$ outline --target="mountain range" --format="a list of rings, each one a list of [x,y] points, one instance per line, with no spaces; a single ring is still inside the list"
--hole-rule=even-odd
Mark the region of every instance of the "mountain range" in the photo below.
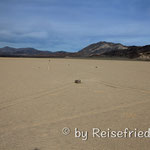
[[[104,41],[105,42],[100,42],[89,45],[86,47],[82,49],[77,52],[71,53],[72,52],[59,51],[55,52],[47,51],[43,51],[32,48],[16,48],[5,46],[7,47],[0,48],[0,57],[62,57],[60,58],[69,57],[76,57],[91,58],[100,57],[105,58],[109,57],[114,58],[126,58],[133,59],[150,60],[150,45],[142,46],[126,46],[119,43],[106,42]]]

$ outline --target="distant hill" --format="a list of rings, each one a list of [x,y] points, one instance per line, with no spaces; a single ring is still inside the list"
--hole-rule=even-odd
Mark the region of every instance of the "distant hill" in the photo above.
[[[150,45],[142,46],[126,46],[119,43],[103,42],[99,42],[90,45],[77,52],[74,53],[62,51],[53,52],[49,51],[43,51],[32,48],[20,48],[6,47],[0,48],[0,57],[62,57],[60,58],[69,57],[105,57],[112,57],[116,58],[117,57],[122,58],[137,59],[146,60],[150,60]]]
[[[95,43],[88,46],[79,51],[78,54],[85,56],[89,56],[87,57],[95,55],[100,55],[106,52],[109,52],[115,50],[125,50],[129,48],[121,44],[117,43],[117,44],[109,42],[97,42],[99,43]]]
[[[103,42],[99,42],[90,45],[84,48],[78,52],[77,52],[80,57],[115,57],[124,58],[135,59],[150,60],[150,45],[142,46],[125,46],[119,43]]]
[[[40,51],[33,48],[16,48],[5,46],[7,47],[0,48],[0,54],[3,55],[13,55],[11,56],[15,55],[18,56],[16,55],[20,56],[24,56],[22,55],[27,56],[30,55],[28,56],[32,55],[30,56],[43,54],[47,54],[51,53],[47,51],[48,52],[44,51]]]
[[[69,55],[72,55],[72,53],[61,51],[54,52],[48,51],[42,51],[32,48],[16,48],[5,46],[7,47],[0,48],[0,56],[3,57],[65,57]]]

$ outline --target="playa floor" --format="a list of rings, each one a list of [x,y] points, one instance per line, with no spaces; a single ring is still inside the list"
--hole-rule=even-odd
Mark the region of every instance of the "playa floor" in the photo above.
[[[132,130],[136,129],[144,131],[148,130],[150,127],[150,62],[111,60],[99,60],[77,59],[54,59],[30,58],[0,58],[0,150],[76,150],[148,150],[150,146],[150,138],[104,138],[92,137],[92,129],[97,128],[104,130],[110,129],[115,131],[124,130],[126,127]],[[82,140],[82,138],[75,138],[75,128],[81,131],[88,131],[88,140]],[[65,127],[69,127],[72,132],[68,135],[62,134],[62,129]],[[79,84],[74,83],[75,79],[79,79],[83,82]]]

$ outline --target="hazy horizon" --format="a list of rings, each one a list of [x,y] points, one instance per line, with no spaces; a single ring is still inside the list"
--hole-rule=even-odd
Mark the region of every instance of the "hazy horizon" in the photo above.
[[[9,47],[18,49],[19,48],[31,48],[42,51],[46,51],[55,52],[59,51],[72,52],[77,52],[90,45],[92,44],[99,43],[97,42],[93,43],[90,43],[89,45],[85,45],[85,46],[78,50],[71,51],[67,50],[69,51],[65,50],[52,50],[44,49],[40,49],[33,47],[27,46],[29,47],[15,47],[7,45],[6,46],[2,46],[2,47],[0,45],[0,48],[2,48]],[[117,44],[121,44],[125,46],[147,46],[145,45],[126,45],[121,43],[113,42],[111,43]],[[98,41],[101,42],[108,42],[109,44],[109,41]]]

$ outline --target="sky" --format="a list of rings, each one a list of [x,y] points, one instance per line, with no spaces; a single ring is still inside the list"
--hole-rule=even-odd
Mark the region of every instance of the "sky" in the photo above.
[[[57,51],[68,51],[72,52],[80,50],[86,46],[90,44],[95,43],[100,41],[104,41],[117,43],[121,43],[125,45],[146,45],[150,44],[150,0],[0,0],[0,47],[9,46],[18,48],[21,47],[31,47],[42,50]]]

